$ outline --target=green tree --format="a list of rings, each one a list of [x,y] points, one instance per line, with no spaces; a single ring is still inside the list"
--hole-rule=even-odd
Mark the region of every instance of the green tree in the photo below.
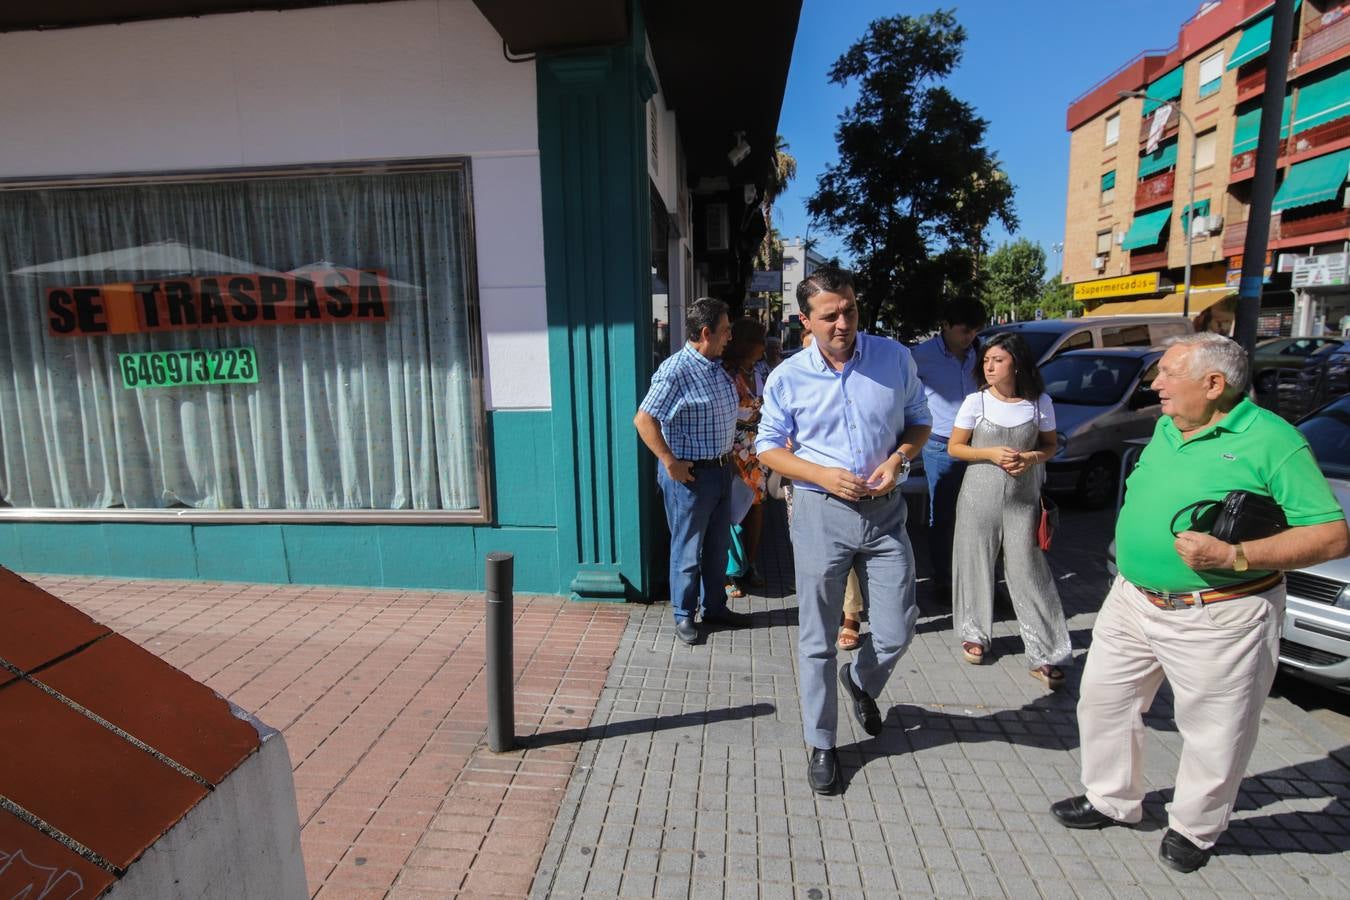
[[[994,154],[983,145],[987,122],[941,84],[960,62],[965,34],[950,10],[930,14],[881,18],[833,64],[828,76],[834,84],[858,83],[858,100],[842,112],[836,134],[840,162],[826,168],[806,206],[815,226],[841,237],[857,272],[863,326],[870,328],[879,316],[906,335],[930,328],[937,320],[944,297],[977,295],[980,262],[985,250],[985,231],[994,220],[1015,231],[1014,190]]]
[[[981,299],[990,317],[997,317],[1023,304],[1035,304],[1042,294],[1046,279],[1046,256],[1040,245],[1023,238],[1005,244],[988,256],[982,274]]]

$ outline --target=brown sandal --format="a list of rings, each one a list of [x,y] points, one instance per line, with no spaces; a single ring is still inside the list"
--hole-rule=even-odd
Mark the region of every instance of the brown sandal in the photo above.
[[[1031,676],[1042,682],[1051,690],[1057,690],[1062,687],[1066,679],[1064,672],[1058,667],[1046,664],[1030,670]]]
[[[856,650],[860,643],[860,622],[845,617],[840,628],[837,643],[838,649],[848,651]]]
[[[985,649],[981,643],[968,641],[962,643],[962,650],[965,661],[973,665],[983,665]]]

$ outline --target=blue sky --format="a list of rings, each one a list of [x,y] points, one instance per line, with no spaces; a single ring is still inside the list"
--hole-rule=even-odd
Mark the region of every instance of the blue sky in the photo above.
[[[971,104],[989,124],[985,144],[997,153],[1016,188],[1015,206],[1022,225],[1012,237],[998,227],[990,232],[992,247],[1013,237],[1025,237],[1044,246],[1049,271],[1058,270],[1058,259],[1050,247],[1063,239],[1069,140],[1064,121],[1069,103],[1144,49],[1168,49],[1176,43],[1180,25],[1199,9],[1200,0],[1136,0],[1124,5],[1092,0],[977,0],[955,3],[880,2],[876,0],[804,0],[779,128],[799,166],[796,180],[775,205],[775,223],[783,236],[805,235],[808,221],[804,205],[826,165],[837,160],[834,134],[838,116],[853,94],[828,82],[826,73],[836,58],[879,16],[915,15],[951,7],[967,34],[963,62],[947,83],[957,97]],[[825,255],[842,254],[838,243],[815,229]]]

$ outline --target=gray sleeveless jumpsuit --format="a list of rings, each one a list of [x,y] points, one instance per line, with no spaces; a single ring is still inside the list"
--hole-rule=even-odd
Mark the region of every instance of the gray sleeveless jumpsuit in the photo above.
[[[993,615],[995,561],[1002,546],[1006,579],[1031,669],[1044,665],[1063,666],[1072,660],[1071,645],[1061,600],[1043,552],[1036,541],[1040,491],[1044,478],[1044,465],[1033,466],[1021,476],[1013,477],[991,462],[977,462],[968,464],[957,503],[953,561],[954,623],[962,641],[976,642],[989,649]],[[999,426],[981,415],[971,437],[972,448],[1006,446],[1019,450],[1033,450],[1038,442],[1038,417],[1015,427]]]

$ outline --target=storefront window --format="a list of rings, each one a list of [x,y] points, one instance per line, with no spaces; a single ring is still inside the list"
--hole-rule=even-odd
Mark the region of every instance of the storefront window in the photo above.
[[[0,190],[0,511],[155,511],[196,514],[255,511],[258,518],[359,518],[395,510],[480,517],[484,485],[475,300],[469,275],[472,250],[465,169],[449,163],[433,171],[293,173]]]

